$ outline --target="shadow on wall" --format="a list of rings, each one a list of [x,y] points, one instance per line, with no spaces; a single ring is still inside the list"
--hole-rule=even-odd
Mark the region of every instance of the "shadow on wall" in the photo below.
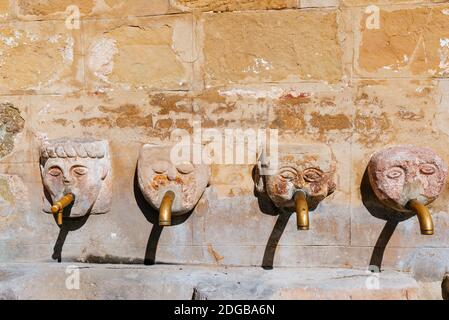
[[[442,290],[442,296],[443,300],[449,300],[449,273],[447,274],[446,274],[442,282],[441,288]]]
[[[274,259],[277,247],[281,237],[291,217],[295,210],[291,208],[277,208],[270,199],[266,192],[259,192],[255,186],[254,191],[254,195],[258,200],[258,205],[262,213],[272,216],[278,216],[278,217],[271,233],[268,239],[265,249],[261,267],[266,270],[270,270],[273,269]],[[255,185],[256,185],[257,173],[257,166],[254,166],[252,173],[252,177]],[[312,212],[317,208],[318,204],[314,204],[316,205],[309,207],[309,211]],[[307,232],[306,230],[301,232]]]
[[[81,228],[87,221],[90,215],[88,214],[79,218],[73,218],[67,219],[67,217],[70,217],[70,213],[73,203],[68,206],[68,207],[64,209],[63,215],[64,217],[62,225],[58,226],[60,230],[53,249],[52,259],[58,262],[62,262],[62,250],[67,237],[70,231],[75,231]],[[44,195],[50,203],[52,202],[51,198],[47,190],[43,188]],[[53,216],[56,226],[57,224],[57,215],[53,215]]]
[[[136,168],[134,178],[134,192],[135,198],[139,208],[147,220],[149,222],[153,225],[147,243],[144,259],[144,265],[152,265],[156,264],[156,255],[158,243],[160,239],[164,227],[159,226],[159,214],[158,210],[154,209],[145,199],[143,194],[140,189],[138,182],[137,167]],[[184,223],[190,216],[192,212],[178,216],[172,216],[172,226]]]
[[[381,272],[382,262],[385,250],[399,222],[406,220],[412,217],[412,216],[394,210],[385,206],[380,202],[372,189],[369,179],[367,169],[366,169],[363,176],[360,188],[363,204],[372,216],[386,221],[385,225],[380,234],[373,249],[369,264],[369,270],[373,272]]]
[[[75,231],[79,229],[88,221],[89,215],[85,215],[85,216],[78,218],[65,219],[62,225],[59,226],[60,230],[53,250],[52,259],[56,260],[61,263],[62,259],[62,250],[68,234],[71,231]],[[55,222],[56,224],[56,217],[54,214]]]

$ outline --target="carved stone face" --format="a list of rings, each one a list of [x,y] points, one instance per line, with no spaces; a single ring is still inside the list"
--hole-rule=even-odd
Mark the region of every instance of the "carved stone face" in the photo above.
[[[398,211],[409,211],[405,207],[409,200],[416,199],[424,205],[428,204],[435,200],[442,191],[447,175],[447,166],[439,156],[430,149],[413,146],[396,146],[379,151],[373,155],[368,166],[368,174],[371,186],[374,192],[381,202]]]
[[[68,211],[70,212],[70,217],[80,217],[90,213],[94,214],[103,213],[109,211],[111,193],[110,190],[110,179],[106,179],[110,174],[110,164],[108,154],[108,144],[104,141],[78,140],[55,140],[47,142],[42,148],[41,153],[41,173],[44,186],[53,203],[68,193],[74,194],[74,202]],[[50,212],[51,203],[46,198],[44,201],[44,211]]]
[[[326,197],[335,191],[334,177],[335,167],[330,150],[326,146],[318,145],[280,145],[278,152],[278,158],[277,169],[274,170],[270,169],[268,175],[263,175],[264,170],[264,166],[270,166],[269,161],[262,155],[259,161],[259,170],[262,174],[256,187],[259,192],[266,192],[268,196],[277,207],[294,207],[294,196],[296,192],[301,191],[306,193],[308,202],[311,207],[315,206]]]
[[[175,193],[175,197],[172,208],[172,214],[177,215],[186,213],[190,211],[195,207],[209,183],[210,175],[210,170],[209,166],[203,164],[197,165],[187,161],[183,161],[178,163],[173,163],[170,157],[171,145],[144,145],[141,150],[138,162],[138,182],[141,190],[145,198],[157,211],[160,207],[162,199],[165,193],[170,190]]]

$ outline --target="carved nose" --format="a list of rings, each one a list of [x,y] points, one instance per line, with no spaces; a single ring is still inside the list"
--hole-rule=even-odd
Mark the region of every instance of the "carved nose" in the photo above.
[[[169,168],[167,171],[166,175],[167,175],[168,180],[172,181],[175,180],[176,176],[176,169],[174,168]]]
[[[64,185],[68,185],[71,184],[72,181],[69,177],[63,176],[63,181]]]
[[[305,185],[304,180],[298,177],[298,179],[297,177],[294,181],[294,186],[298,189],[303,189]]]

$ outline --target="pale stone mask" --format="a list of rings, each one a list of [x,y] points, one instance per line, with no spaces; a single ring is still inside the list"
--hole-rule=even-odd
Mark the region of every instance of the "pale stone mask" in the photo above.
[[[295,205],[294,196],[296,192],[303,191],[306,195],[310,207],[314,207],[327,196],[334,192],[335,188],[334,178],[335,168],[335,164],[330,151],[328,147],[323,145],[279,145],[278,150],[278,159],[277,168],[273,168],[272,162],[263,154],[259,155],[258,168],[256,178],[256,189],[260,192],[265,192],[272,201],[278,207],[288,207],[293,208]]]
[[[172,163],[170,155],[173,145],[152,145],[148,144],[143,146],[140,152],[137,168],[139,186],[146,200],[156,209],[160,208],[162,199],[168,190],[175,192],[175,197],[172,208],[173,215],[183,214],[193,210],[209,183],[210,175],[210,166],[203,164],[194,164],[189,161],[184,161],[177,163]]]
[[[405,207],[409,200],[416,199],[425,206],[436,199],[442,191],[447,175],[447,166],[439,156],[431,149],[407,145],[405,146],[396,146],[385,149],[378,152],[373,155],[368,165],[368,174],[370,183],[374,192],[381,202],[398,211],[410,211]]]
[[[79,217],[89,214],[99,214],[108,212],[110,209],[111,195],[111,169],[109,157],[108,144],[106,141],[100,141],[85,139],[72,140],[64,139],[59,140],[51,140],[44,143],[41,149],[40,166],[44,186],[47,193],[53,203],[68,193],[74,194],[74,202],[69,211],[69,217]],[[51,202],[44,196],[44,212],[50,212]]]

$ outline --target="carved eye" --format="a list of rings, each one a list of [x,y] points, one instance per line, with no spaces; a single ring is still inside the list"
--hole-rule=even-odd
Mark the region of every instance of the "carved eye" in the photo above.
[[[435,166],[432,164],[422,164],[419,169],[420,169],[420,172],[425,175],[430,175],[434,174],[437,170]]]
[[[394,168],[389,169],[386,174],[387,177],[391,179],[397,179],[401,177],[404,173],[404,170],[402,168],[398,167],[394,167]]]
[[[164,161],[156,161],[152,166],[153,171],[159,174],[161,174],[167,171],[169,166],[168,162]]]
[[[292,180],[296,177],[296,173],[293,172],[289,170],[285,170],[280,173],[280,175],[281,177],[287,180]]]
[[[177,167],[178,172],[180,172],[182,174],[188,174],[194,171],[194,166],[190,162],[186,162],[186,163],[179,164]]]
[[[62,172],[61,169],[60,169],[56,167],[52,168],[48,171],[48,175],[49,174],[54,177],[58,177]]]
[[[88,171],[87,168],[80,166],[79,167],[75,167],[73,170],[74,174],[78,176],[82,176],[87,174]]]
[[[310,182],[316,182],[322,179],[323,173],[321,170],[313,168],[309,168],[311,169],[306,169],[303,174],[304,178],[305,181]]]

